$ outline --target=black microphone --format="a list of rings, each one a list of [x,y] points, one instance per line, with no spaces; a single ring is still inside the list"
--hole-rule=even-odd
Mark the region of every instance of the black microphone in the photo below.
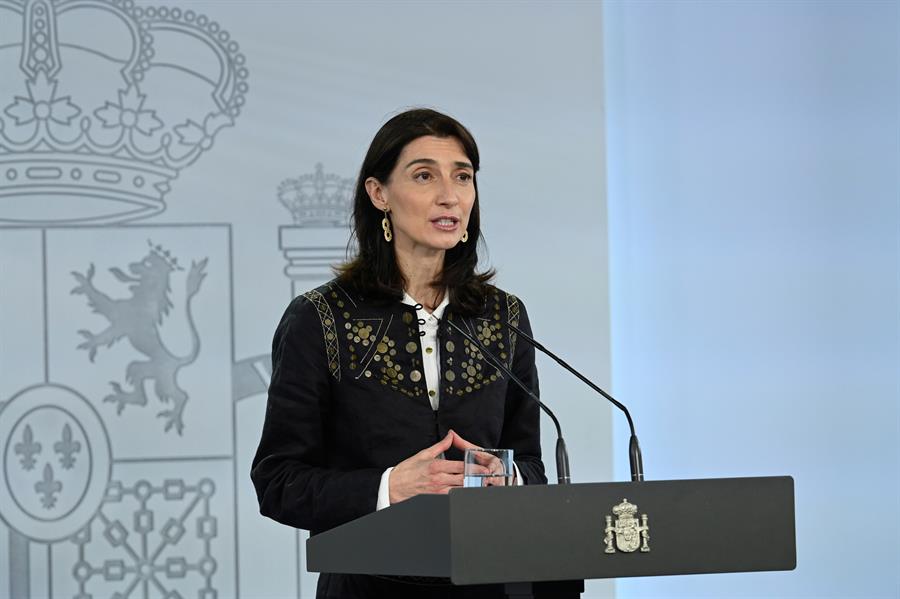
[[[553,412],[540,400],[536,394],[507,367],[505,363],[492,354],[474,337],[455,324],[452,320],[446,319],[447,323],[466,338],[500,370],[528,394],[552,420],[557,431],[556,458],[558,484],[567,484],[571,482],[568,455],[565,442],[563,438],[559,421]]]
[[[642,456],[631,415],[626,407],[559,357],[545,347],[540,343],[511,323],[507,322],[507,326],[537,349],[546,354],[563,367],[623,411],[627,419],[630,429],[629,458],[632,482],[644,481],[644,475],[642,461]]]

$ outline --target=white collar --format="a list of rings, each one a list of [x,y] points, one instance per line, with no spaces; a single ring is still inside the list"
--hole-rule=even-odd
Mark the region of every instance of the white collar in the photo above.
[[[441,318],[446,308],[449,304],[449,295],[445,293],[443,298],[439,304],[436,307],[433,312],[429,313],[424,309],[424,307],[405,291],[404,292],[402,303],[412,306],[421,306],[421,308],[417,308],[417,314],[419,318],[426,319],[429,317],[433,317],[437,319]]]

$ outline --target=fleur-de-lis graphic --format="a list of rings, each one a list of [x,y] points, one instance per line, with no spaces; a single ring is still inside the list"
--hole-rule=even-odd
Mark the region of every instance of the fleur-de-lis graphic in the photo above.
[[[33,440],[33,432],[30,425],[26,425],[23,432],[22,441],[14,445],[14,452],[20,455],[22,467],[27,471],[31,471],[34,467],[36,463],[35,456],[41,452],[42,447],[40,443]]]
[[[60,454],[60,462],[63,468],[69,470],[74,466],[75,460],[74,454],[79,453],[81,449],[81,442],[72,440],[72,433],[70,425],[66,423],[62,432],[62,440],[55,443],[53,447],[55,452]]]
[[[55,480],[53,470],[51,465],[47,463],[44,468],[43,473],[43,479],[34,485],[36,492],[40,494],[42,506],[48,510],[54,507],[57,499],[55,495],[62,490],[62,482]]]

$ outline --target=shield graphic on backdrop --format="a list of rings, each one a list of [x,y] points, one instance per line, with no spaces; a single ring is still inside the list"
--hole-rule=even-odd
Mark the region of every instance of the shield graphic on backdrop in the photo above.
[[[4,519],[16,530],[29,538],[46,542],[64,539],[81,529],[93,516],[105,496],[111,468],[111,456],[105,427],[90,402],[71,389],[56,384],[37,384],[23,390],[11,399],[0,413],[0,438],[7,441],[0,446],[0,468],[2,475],[0,486],[0,503]]]
[[[0,516],[19,535],[33,541],[49,542],[55,593],[77,596],[123,596],[137,586],[181,596],[236,596],[233,578],[222,573],[235,570],[234,425],[230,373],[232,366],[230,227],[218,225],[175,225],[5,231],[3,242],[15,244],[19,263],[9,268],[44,273],[37,284],[16,286],[4,300],[16,306],[33,306],[32,314],[0,309],[0,329],[17,331],[22,343],[0,346],[4,364],[25,364],[21,371],[12,368],[2,391],[8,400],[0,411],[3,481],[0,485]],[[223,372],[226,376],[210,378],[203,372]],[[21,389],[6,396],[10,383]]]

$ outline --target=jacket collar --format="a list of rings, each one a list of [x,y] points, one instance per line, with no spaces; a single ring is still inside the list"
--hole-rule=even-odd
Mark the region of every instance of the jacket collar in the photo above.
[[[431,313],[427,312],[422,305],[413,298],[405,291],[404,292],[402,303],[416,308],[418,318],[425,320],[432,316],[436,319],[441,319],[445,310],[449,304],[449,294],[445,293],[443,299]]]

